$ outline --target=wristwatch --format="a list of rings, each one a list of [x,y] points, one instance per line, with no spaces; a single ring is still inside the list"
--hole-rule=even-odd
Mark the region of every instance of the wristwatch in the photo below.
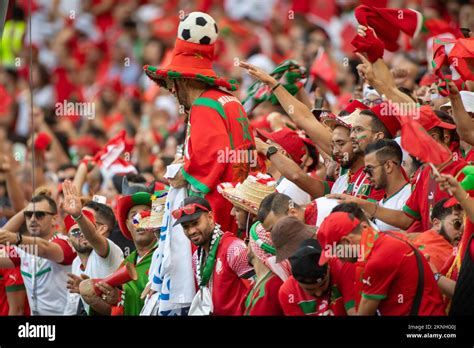
[[[438,272],[434,274],[435,281],[438,282],[442,275],[442,274]]]
[[[274,147],[276,146],[271,146],[269,147],[268,148],[266,154],[267,159],[271,159],[269,158],[274,154],[278,152],[278,148]]]

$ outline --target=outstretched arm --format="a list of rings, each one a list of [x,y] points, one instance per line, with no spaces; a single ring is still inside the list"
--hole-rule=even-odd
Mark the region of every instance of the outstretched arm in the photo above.
[[[465,141],[471,145],[474,145],[474,124],[473,120],[470,116],[466,111],[464,106],[458,89],[456,85],[451,81],[448,84],[450,93],[449,96],[451,102],[452,108],[452,115],[457,127],[456,131],[457,131],[461,139]]]
[[[299,128],[303,129],[315,144],[317,146],[323,151],[329,155],[331,152],[331,146],[332,134],[330,130],[322,124],[316,120],[309,108],[281,86],[275,87],[279,84],[275,79],[261,69],[245,62],[240,62],[240,67],[246,69],[250,75],[258,79],[273,89],[274,88],[273,92],[280,104],[285,110],[288,115],[296,124]]]

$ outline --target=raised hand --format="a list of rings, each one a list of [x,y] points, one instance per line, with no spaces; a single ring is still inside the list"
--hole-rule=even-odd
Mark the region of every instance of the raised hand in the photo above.
[[[239,64],[240,67],[246,69],[251,76],[270,86],[271,87],[273,87],[278,83],[276,79],[271,76],[263,70],[253,65],[243,61],[240,61]]]
[[[63,208],[66,213],[71,215],[75,217],[80,216],[82,208],[82,204],[76,188],[70,180],[65,180],[63,184],[64,203]]]

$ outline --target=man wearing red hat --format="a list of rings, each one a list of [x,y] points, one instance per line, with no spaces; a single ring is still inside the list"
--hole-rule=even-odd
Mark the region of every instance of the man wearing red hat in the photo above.
[[[323,249],[319,262],[322,266],[332,257],[338,257],[343,261],[356,263],[356,293],[361,295],[356,298],[358,315],[373,315],[377,312],[381,315],[444,315],[444,308],[442,298],[429,265],[427,261],[415,247],[394,235],[374,231],[366,222],[362,222],[349,213],[343,212],[334,212],[325,219],[318,230],[317,237]]]
[[[188,186],[191,194],[205,196],[213,208],[216,220],[224,230],[231,230],[235,227],[230,214],[232,205],[217,192],[217,185],[221,182],[234,182],[232,160],[219,161],[219,155],[229,149],[238,153],[244,152],[254,147],[253,133],[244,109],[239,100],[231,94],[219,88],[224,88],[231,92],[237,90],[236,80],[227,81],[217,76],[212,67],[214,56],[214,47],[218,32],[217,25],[212,17],[202,12],[192,12],[181,21],[178,30],[178,35],[170,64],[166,68],[144,67],[146,74],[158,84],[165,87],[175,95],[183,111],[188,115],[187,134],[185,142],[185,152],[183,168],[171,182],[173,188]]]
[[[102,309],[97,306],[98,302],[100,307],[107,304],[111,306],[111,315],[139,315],[145,301],[140,297],[148,282],[148,274],[152,259],[152,255],[158,245],[155,235],[151,229],[146,229],[140,228],[137,222],[141,213],[150,211],[151,207],[151,199],[152,195],[148,192],[142,192],[153,190],[153,187],[149,188],[143,185],[137,184],[127,185],[123,189],[124,196],[122,196],[118,202],[117,211],[117,218],[121,232],[127,239],[132,240],[136,247],[136,250],[126,257],[123,263],[130,263],[135,266],[138,276],[138,280],[133,280],[123,285],[123,291],[117,288],[112,287],[104,282],[97,283],[97,288],[103,292],[102,298],[94,294],[87,299],[83,298],[91,305],[94,310],[100,311]]]

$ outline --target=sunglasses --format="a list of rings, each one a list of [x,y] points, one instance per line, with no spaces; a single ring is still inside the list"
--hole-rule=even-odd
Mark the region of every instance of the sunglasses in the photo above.
[[[460,230],[463,225],[463,221],[459,220],[455,220],[451,222],[447,222],[452,225],[455,230]]]
[[[79,238],[82,234],[81,230],[79,228],[75,228],[73,229],[68,233],[72,236],[76,238]]]
[[[59,178],[58,182],[59,181],[61,183],[62,183],[66,180],[74,181],[72,180],[74,180],[74,176],[71,177]]]
[[[54,213],[43,211],[24,211],[24,215],[27,219],[31,219],[33,216],[34,215],[37,220],[42,220],[47,215],[55,215]]]
[[[209,209],[199,204],[195,203],[184,206],[184,207],[174,210],[172,213],[173,218],[177,220],[181,218],[183,214],[188,215],[194,214],[195,213],[197,208],[199,208],[209,213]]]

